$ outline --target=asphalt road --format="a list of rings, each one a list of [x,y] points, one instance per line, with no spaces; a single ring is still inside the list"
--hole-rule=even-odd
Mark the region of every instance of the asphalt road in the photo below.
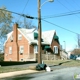
[[[71,68],[66,68],[50,71],[52,72],[45,72],[32,74],[22,75],[9,78],[4,79],[0,79],[1,80],[80,80],[80,79],[76,79],[72,78],[74,77],[74,74],[80,74],[80,67],[69,67]]]

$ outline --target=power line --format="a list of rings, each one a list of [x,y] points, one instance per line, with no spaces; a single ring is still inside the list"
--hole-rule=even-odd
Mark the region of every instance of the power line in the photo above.
[[[36,17],[34,17],[23,14],[17,13],[12,11],[1,9],[0,10],[5,11],[16,14],[27,18],[32,19],[39,19]]]
[[[76,2],[75,0],[71,0],[74,1],[75,4],[79,7],[80,7]]]
[[[80,36],[80,34],[70,30],[62,27],[58,25],[53,23],[46,20],[42,19],[44,21],[55,26],[65,30],[75,34],[79,34]]]
[[[23,13],[29,1],[30,0],[28,0],[22,12]],[[19,21],[21,17],[21,15],[18,20],[18,23]]]
[[[72,11],[68,8],[58,0],[57,1],[67,9],[70,11]],[[80,18],[79,16],[75,15],[76,17]]]
[[[42,19],[53,18],[58,17],[67,16],[71,15],[80,14],[80,10],[76,10],[78,11],[75,11],[64,13],[59,14],[55,15],[44,16]]]
[[[72,11],[70,9],[63,4],[58,0],[57,0],[60,4],[70,11]]]
[[[30,0],[28,0],[22,12],[23,13],[29,1]]]

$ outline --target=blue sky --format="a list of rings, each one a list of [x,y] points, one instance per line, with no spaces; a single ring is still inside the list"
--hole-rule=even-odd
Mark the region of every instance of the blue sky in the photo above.
[[[46,16],[46,17],[45,21],[46,20],[50,22],[60,26],[64,28],[68,29],[77,33],[80,33],[80,14],[77,14],[68,16],[64,16],[52,18],[47,18],[50,15],[54,15],[68,12],[80,10],[80,0],[54,0],[54,2],[52,3],[48,2],[44,4],[41,8],[41,15],[42,17]],[[38,16],[38,0],[4,0],[0,0],[0,7],[4,5],[8,10],[13,11],[18,13],[22,13],[22,12],[27,15],[27,14],[31,16],[36,17]],[[64,49],[64,43],[63,41],[67,42],[66,43],[66,50],[70,50],[75,48],[77,44],[77,35],[68,31],[65,30],[49,23],[42,21],[42,31],[52,30],[56,30],[57,34],[59,37],[60,43],[63,47]],[[32,20],[32,23],[36,26],[38,25],[38,21],[36,20]],[[12,15],[15,16],[14,21],[16,22],[19,18],[20,17],[16,15]],[[47,0],[41,0],[41,4],[45,2]],[[23,12],[24,7],[25,7],[25,9]],[[22,17],[19,19],[22,20]],[[28,1],[28,3],[26,2]],[[26,8],[25,6],[26,5]]]

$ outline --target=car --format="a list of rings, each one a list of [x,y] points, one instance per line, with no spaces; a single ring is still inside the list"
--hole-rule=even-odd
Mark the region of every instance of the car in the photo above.
[[[80,57],[77,57],[76,60],[80,60]]]

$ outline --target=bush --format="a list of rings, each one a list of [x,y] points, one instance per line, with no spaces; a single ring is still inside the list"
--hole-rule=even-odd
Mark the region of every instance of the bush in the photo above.
[[[0,61],[0,65],[3,66],[9,66],[16,65],[27,64],[36,63],[36,61],[28,61],[24,62],[12,61]]]
[[[0,61],[4,61],[4,54],[0,54]]]

